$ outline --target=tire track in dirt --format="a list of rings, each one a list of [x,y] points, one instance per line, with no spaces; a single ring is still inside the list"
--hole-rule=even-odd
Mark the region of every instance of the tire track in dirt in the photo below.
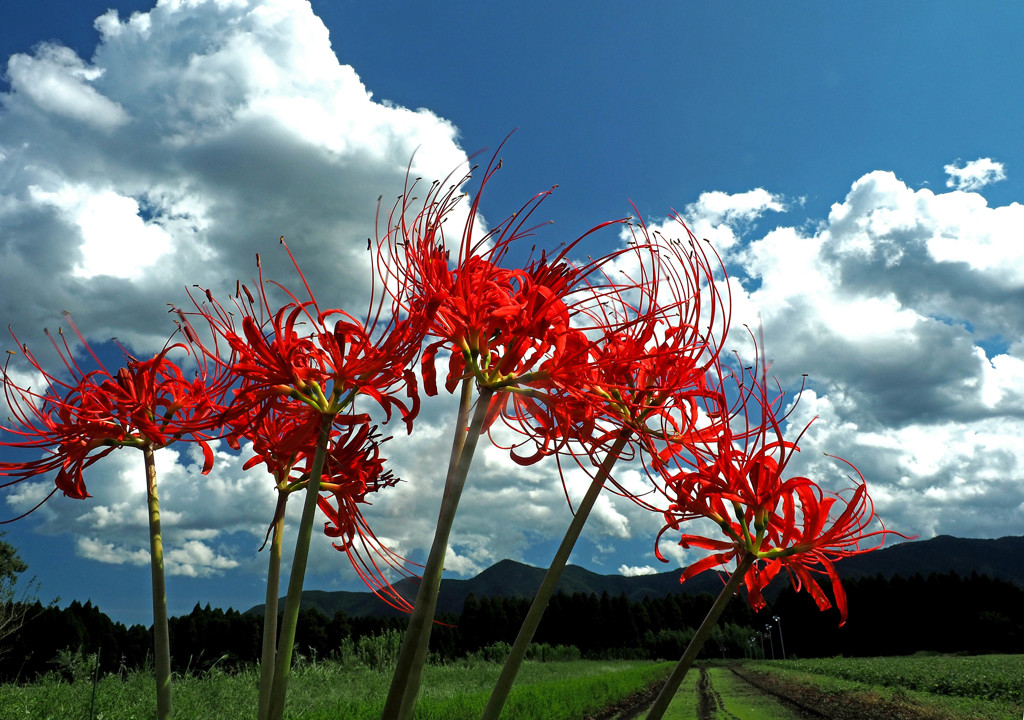
[[[803,702],[792,694],[781,690],[778,684],[771,685],[762,678],[739,670],[736,665],[732,664],[727,667],[737,678],[764,694],[774,697],[791,710],[808,720],[839,720],[835,716],[824,714],[817,709]]]
[[[664,684],[664,680],[658,680],[642,690],[617,703],[612,704],[596,714],[587,716],[584,720],[636,720],[646,713],[654,701]]]
[[[697,683],[697,720],[741,720],[726,709],[724,700],[721,695],[713,686],[711,677],[706,668],[702,667]]]

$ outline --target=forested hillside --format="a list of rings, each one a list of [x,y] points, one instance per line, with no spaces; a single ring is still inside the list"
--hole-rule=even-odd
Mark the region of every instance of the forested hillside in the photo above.
[[[1008,582],[977,575],[967,577],[948,573],[906,578],[877,576],[846,581],[850,620],[840,629],[836,611],[818,612],[810,596],[785,588],[767,609],[755,615],[739,598],[732,601],[704,652],[706,656],[742,657],[754,651],[804,657],[843,655],[894,655],[925,651],[948,652],[1024,652],[1024,590]],[[555,595],[535,639],[547,652],[558,646],[575,648],[584,657],[677,658],[714,598],[708,594],[674,594],[634,602],[624,595],[577,593]],[[7,642],[0,660],[0,680],[28,680],[59,667],[54,661],[61,649],[100,654],[103,671],[134,668],[146,663],[151,640],[148,628],[115,624],[95,606],[73,602],[65,609],[34,607],[24,628]],[[223,669],[257,661],[262,621],[260,615],[198,606],[189,614],[170,620],[174,670],[181,672],[202,670],[215,665]],[[467,596],[461,613],[443,616],[432,634],[432,652],[443,658],[459,657],[486,650],[490,656],[501,656],[501,643],[511,642],[528,607],[527,598],[483,597]],[[324,658],[352,651],[362,639],[405,628],[403,617],[351,617],[340,611],[329,617],[314,609],[303,611],[297,636],[298,651],[304,656]]]

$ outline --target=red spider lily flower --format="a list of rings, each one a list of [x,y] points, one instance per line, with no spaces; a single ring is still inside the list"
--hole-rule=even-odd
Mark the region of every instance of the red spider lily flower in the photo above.
[[[238,313],[231,312],[218,303],[211,292],[206,290],[207,303],[195,302],[198,316],[208,323],[214,337],[212,348],[202,344],[186,313],[178,311],[189,338],[208,358],[228,368],[240,381],[230,413],[257,421],[260,415],[248,412],[254,407],[266,408],[282,396],[305,404],[318,413],[334,416],[342,423],[348,416],[342,413],[360,394],[371,398],[383,409],[388,421],[396,408],[410,431],[420,406],[416,379],[409,366],[421,348],[422,336],[420,315],[382,321],[382,303],[372,304],[366,320],[361,322],[341,309],[321,309],[282,237],[282,241],[306,289],[310,300],[300,301],[281,284],[271,283],[285,292],[291,301],[274,311],[268,298],[258,256],[259,290],[257,298],[241,283],[232,301]],[[228,359],[221,357],[220,344],[227,344]],[[241,318],[239,329],[236,316]]]
[[[616,293],[616,302],[598,305],[608,331],[592,345],[590,363],[597,371],[597,383],[579,388],[602,416],[635,432],[647,451],[654,454],[654,439],[671,446],[716,437],[719,429],[720,396],[707,383],[707,372],[716,365],[730,323],[728,298],[723,299],[713,274],[724,267],[707,245],[696,240],[680,216],[673,216],[686,234],[686,240],[651,238],[645,224],[633,225],[639,278]]]
[[[357,427],[348,427],[346,433],[334,439],[320,484],[319,508],[327,518],[324,528],[325,535],[340,540],[332,545],[347,555],[353,567],[367,586],[377,595],[394,607],[407,612],[413,608],[392,586],[388,580],[385,566],[394,572],[409,577],[416,575],[407,568],[407,561],[389,549],[376,537],[362,513],[360,506],[369,503],[367,496],[397,484],[400,480],[383,467],[385,460],[380,454],[380,445],[391,438],[381,438],[373,427],[364,424]]]
[[[545,372],[534,372],[544,363],[561,354],[573,329],[570,320],[579,310],[573,294],[583,286],[586,277],[610,257],[578,267],[567,260],[567,253],[593,232],[619,221],[600,224],[550,258],[544,253],[523,268],[508,268],[502,265],[513,243],[529,237],[536,228],[527,226],[527,221],[551,191],[539,193],[515,213],[483,235],[477,233],[479,205],[483,190],[502,164],[494,158],[483,173],[480,186],[462,226],[456,257],[452,262],[445,234],[445,221],[457,211],[463,198],[455,189],[470,179],[467,175],[444,191],[444,183],[432,184],[418,212],[413,207],[415,182],[410,183],[391,211],[385,232],[378,230],[377,249],[378,272],[392,296],[398,313],[423,312],[427,337],[437,338],[422,351],[421,362],[426,394],[437,394],[434,361],[440,350],[451,352],[445,386],[451,393],[463,378],[473,377],[479,386],[495,390],[487,425],[494,420],[511,391],[536,381],[543,382]]]
[[[333,547],[345,552],[358,575],[378,596],[399,609],[409,610],[408,604],[391,586],[386,577],[386,567],[404,576],[412,576],[405,560],[390,550],[378,540],[363,516],[359,506],[369,503],[367,496],[397,484],[400,480],[384,467],[384,459],[380,454],[380,445],[390,438],[381,438],[366,415],[351,417],[348,423],[333,431],[320,480],[317,504],[326,517],[324,535],[341,540]],[[279,497],[267,535],[268,540],[279,519],[283,518],[288,496],[308,484],[319,432],[320,414],[303,404],[281,397],[266,413],[255,408],[250,411],[259,414],[258,421],[235,420],[244,426],[254,454],[242,467],[246,470],[263,463],[274,478]]]
[[[849,462],[857,477],[853,487],[843,493],[828,493],[806,476],[786,477],[786,469],[808,424],[793,441],[783,439],[782,390],[770,398],[763,368],[760,377],[749,369],[742,375],[724,379],[723,384],[734,380],[739,396],[718,439],[689,447],[690,456],[674,455],[677,473],[661,468],[672,504],[665,514],[666,525],[657,538],[669,530],[680,530],[683,522],[703,517],[716,522],[726,539],[714,539],[696,534],[682,533],[679,545],[714,551],[711,555],[683,569],[681,582],[706,570],[752,555],[756,559],[744,577],[750,605],[755,609],[764,608],[763,589],[785,568],[796,590],[808,590],[822,611],[832,605],[814,577],[824,575],[830,582],[842,625],[847,617],[846,597],[833,563],[841,558],[880,549],[887,534],[905,537],[878,524],[863,476]],[[877,538],[877,543],[864,546],[870,538]]]
[[[258,255],[259,288],[255,295],[239,282],[232,302],[237,312],[228,311],[205,289],[206,302],[194,302],[196,313],[179,312],[185,332],[200,353],[239,378],[235,396],[225,415],[228,443],[236,447],[248,437],[256,453],[245,468],[263,462],[275,477],[279,498],[268,534],[279,531],[289,493],[302,487],[307,493],[291,580],[304,576],[309,535],[305,534],[317,505],[328,517],[325,533],[343,540],[337,547],[346,552],[358,574],[375,593],[398,607],[404,602],[391,588],[376,557],[393,568],[402,570],[402,560],[377,541],[358,508],[367,494],[393,484],[391,476],[383,472],[368,414],[353,412],[358,396],[367,396],[383,410],[387,422],[397,408],[409,432],[419,409],[417,381],[409,367],[419,352],[423,337],[421,313],[383,315],[383,294],[374,293],[364,322],[339,309],[321,309],[293,255],[281,239],[309,297],[302,301],[281,284],[271,283],[290,300],[275,310],[270,302]],[[295,627],[300,582],[290,585],[280,643],[290,648]],[[188,316],[200,316],[209,326],[213,342],[204,345]],[[321,460],[320,478],[309,478]]]
[[[226,438],[235,451],[240,449],[239,438],[250,440],[253,454],[243,465],[243,471],[261,464],[265,465],[269,473],[276,479],[279,489],[289,486],[293,468],[315,448],[320,421],[320,414],[299,403],[277,402],[268,407],[249,407],[249,417],[234,417],[231,422],[236,426],[241,426],[244,430],[229,433]]]
[[[589,329],[568,332],[560,355],[540,365],[547,378],[542,393],[514,394],[507,410],[511,428],[529,428],[539,456],[553,453],[571,441],[581,443],[591,457],[625,434],[633,445],[656,459],[683,443],[716,437],[721,420],[719,394],[707,385],[706,372],[715,364],[730,321],[713,274],[721,265],[676,217],[688,236],[685,242],[651,237],[642,222],[635,231],[631,249],[619,254],[620,264],[630,269],[624,280],[608,277],[608,268],[602,266],[603,281],[591,285],[592,301],[581,307]]]
[[[180,343],[170,344],[148,360],[139,360],[126,354],[127,364],[113,375],[105,368],[67,315],[68,321],[98,367],[86,373],[75,360],[63,332],[59,332],[61,343],[49,336],[71,379],[65,380],[48,372],[24,345],[21,353],[48,385],[43,392],[17,386],[5,368],[3,389],[17,425],[3,429],[20,439],[0,443],[6,447],[43,451],[43,457],[28,461],[0,463],[0,474],[17,478],[0,486],[4,487],[36,475],[56,471],[54,492],[61,490],[66,496],[81,500],[89,496],[82,474],[85,469],[120,446],[161,448],[181,439],[196,441],[204,453],[203,473],[208,474],[214,461],[207,432],[218,425],[228,381],[226,374],[212,371],[201,361],[198,375],[190,381],[167,355],[173,350],[189,351]]]

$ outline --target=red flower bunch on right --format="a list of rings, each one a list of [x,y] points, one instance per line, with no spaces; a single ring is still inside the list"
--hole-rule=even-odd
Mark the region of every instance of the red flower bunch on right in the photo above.
[[[907,537],[878,525],[864,479],[852,464],[846,463],[857,476],[852,487],[842,492],[828,493],[812,480],[803,476],[786,477],[786,468],[799,448],[797,444],[810,424],[804,427],[794,440],[786,440],[782,429],[784,392],[771,393],[764,370],[754,366],[727,376],[718,368],[723,403],[728,393],[736,399],[718,438],[690,445],[672,458],[675,470],[660,468],[672,505],[665,514],[666,524],[659,537],[669,530],[680,530],[683,522],[704,518],[716,523],[726,538],[717,540],[699,534],[683,533],[679,545],[710,550],[714,553],[685,568],[680,581],[734,560],[752,562],[744,577],[750,605],[757,610],[766,605],[761,592],[784,569],[796,589],[809,591],[822,611],[833,605],[815,578],[823,575],[829,580],[842,625],[847,617],[846,597],[833,563],[839,559],[879,549],[886,535]],[[863,546],[868,538],[878,538],[878,544]]]
[[[684,240],[653,236],[643,223],[632,226],[633,238],[628,248],[616,254],[616,262],[602,265],[587,285],[588,301],[577,303],[577,317],[563,344],[561,353],[540,365],[547,378],[529,392],[514,393],[501,414],[507,425],[526,439],[511,448],[514,460],[532,443],[535,451],[524,456],[529,463],[543,456],[569,454],[585,472],[600,465],[610,453],[627,462],[642,452],[652,463],[686,442],[717,437],[722,416],[718,392],[708,385],[707,373],[715,364],[730,321],[714,275],[721,262],[693,236],[680,218],[675,218],[686,235]],[[655,508],[635,493],[628,492],[609,475],[606,481],[620,493],[650,509]]]
[[[708,384],[708,372],[715,367],[729,328],[728,299],[723,299],[715,278],[716,270],[722,269],[721,262],[705,244],[697,240],[680,217],[673,217],[686,235],[683,240],[652,236],[642,221],[633,227],[633,251],[639,276],[635,281],[617,286],[613,295],[605,294],[607,300],[594,306],[602,332],[588,347],[587,382],[565,378],[560,387],[588,404],[594,416],[633,432],[638,444],[653,460],[665,454],[661,446],[673,447],[716,437],[722,420],[718,391]]]

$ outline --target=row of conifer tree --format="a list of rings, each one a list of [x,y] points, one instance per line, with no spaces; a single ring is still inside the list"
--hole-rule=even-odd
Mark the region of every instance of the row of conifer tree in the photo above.
[[[818,612],[810,596],[785,587],[765,611],[755,614],[740,600],[734,598],[702,654],[706,657],[791,657],[897,655],[919,652],[966,653],[1024,653],[1024,590],[1012,584],[978,575],[963,577],[954,573],[886,579],[880,576],[845,582],[851,616],[840,628],[836,611]],[[634,602],[625,597],[577,593],[555,595],[535,638],[537,659],[592,658],[677,658],[714,599],[709,595],[677,594]],[[147,665],[152,641],[149,628],[115,623],[93,604],[74,601],[65,608],[33,606],[22,629],[7,639],[0,651],[0,682],[29,681],[65,668],[68,654],[97,655],[103,673],[127,673]],[[172,662],[175,672],[231,671],[259,660],[262,617],[197,604],[191,613],[170,619]],[[499,660],[505,643],[511,643],[530,602],[522,598],[468,596],[459,616],[441,617],[431,636],[432,657],[439,662],[469,657]],[[405,617],[349,617],[340,612],[329,618],[316,609],[303,610],[296,639],[297,651],[306,658],[367,658],[364,639],[398,635],[405,625]]]

